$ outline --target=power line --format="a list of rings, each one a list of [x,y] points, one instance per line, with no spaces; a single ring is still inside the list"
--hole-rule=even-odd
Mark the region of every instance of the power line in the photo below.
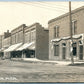
[[[72,3],[73,5],[71,6],[73,10],[75,8],[80,4],[79,8],[81,6],[84,6],[84,2],[83,4],[78,3],[76,4],[73,2]],[[57,6],[55,3],[52,3],[44,1],[39,1],[37,2],[43,3],[55,5]],[[68,6],[68,1],[67,3],[66,1],[67,5],[66,4],[62,5],[64,4],[59,5],[61,4],[57,5],[60,6],[67,8],[68,9],[69,9]],[[61,3],[60,1],[59,3]],[[75,4],[75,5],[74,5],[74,4]]]
[[[56,9],[57,8],[59,10],[64,11],[64,9],[56,6],[50,6],[50,5],[39,2],[34,2],[34,4],[35,4],[46,7]],[[31,1],[31,3],[32,3],[32,2]]]
[[[34,4],[31,2],[27,3],[23,3],[23,4],[30,5],[41,8],[44,8],[48,10],[51,10],[48,6],[48,8],[47,8],[43,6],[40,5],[39,7],[38,4]],[[53,9],[52,8],[53,11],[57,11],[59,10]],[[63,12],[64,12],[64,11],[63,10]]]
[[[53,7],[57,7],[61,9],[65,8],[68,9],[68,7],[64,5],[58,5],[54,4],[54,6],[51,6],[51,3],[48,4],[48,3],[41,1],[36,2],[38,3],[49,6]],[[62,7],[61,8],[61,6],[62,6]]]
[[[57,11],[62,12],[61,11],[65,13],[63,10],[59,11],[59,9],[57,10],[58,9],[54,9],[50,8],[52,9],[48,8],[44,7],[45,6],[41,7],[43,6],[39,6],[36,4],[31,3],[33,2],[24,3],[26,2],[17,2],[19,3],[29,5],[36,7],[48,9],[47,10]]]
[[[48,2],[38,1],[38,2],[47,4],[51,4],[57,6],[57,5],[58,4]],[[59,4],[58,6],[67,7],[68,9],[68,5],[66,5],[60,4],[62,5]],[[59,3],[60,3],[60,2],[59,1]]]

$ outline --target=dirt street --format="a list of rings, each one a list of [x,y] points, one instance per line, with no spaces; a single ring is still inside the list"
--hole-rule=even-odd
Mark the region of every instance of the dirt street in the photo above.
[[[84,66],[75,66],[61,65],[49,63],[38,63],[22,62],[15,61],[5,60],[0,60],[0,82],[84,82]]]

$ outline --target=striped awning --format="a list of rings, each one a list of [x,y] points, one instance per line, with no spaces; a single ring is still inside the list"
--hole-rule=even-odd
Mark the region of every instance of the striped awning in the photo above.
[[[32,43],[26,43],[22,45],[22,46],[17,49],[17,51],[20,51],[24,49],[31,49],[29,50],[33,49],[34,51],[35,47],[35,42],[30,42]]]
[[[5,52],[16,51],[16,49],[22,45],[22,43],[18,43],[18,44],[11,45],[10,47],[3,51]]]

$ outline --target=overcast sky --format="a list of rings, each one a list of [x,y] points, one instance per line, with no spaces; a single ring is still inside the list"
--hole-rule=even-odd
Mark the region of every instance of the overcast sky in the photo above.
[[[0,2],[0,34],[1,34],[9,29],[10,31],[15,28],[22,24],[26,24],[27,26],[32,24],[36,22],[38,22],[44,26],[42,27],[48,27],[48,21],[67,12],[68,12],[69,9],[68,8],[69,3],[67,2]],[[72,10],[79,7],[84,6],[84,2],[72,2]]]

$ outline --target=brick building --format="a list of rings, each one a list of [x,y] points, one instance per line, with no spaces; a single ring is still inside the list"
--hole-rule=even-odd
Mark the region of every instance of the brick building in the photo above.
[[[15,52],[17,48],[20,47],[23,44],[23,33],[24,33],[24,29],[27,26],[25,24],[23,24],[12,30],[11,32],[10,43],[12,44],[7,49],[4,50],[4,54],[5,54],[4,56],[9,58],[10,56],[16,56],[16,55],[18,56],[17,53]],[[8,39],[8,38],[7,38]],[[6,55],[6,56],[5,55]]]
[[[8,48],[10,46],[11,40],[11,34],[8,29],[6,33],[5,31],[4,34],[0,36],[0,52],[2,56],[2,54],[5,55],[4,52],[4,50]]]
[[[84,6],[79,8],[78,8],[72,11],[72,26],[73,30],[72,28],[73,32],[72,31],[73,35],[73,48],[71,48],[71,44],[70,31],[69,22],[70,24],[69,19],[69,13],[67,13],[56,18],[51,20],[48,22],[49,30],[49,59],[52,60],[69,60],[71,59],[70,55],[72,51],[73,53],[74,59],[77,60],[82,60],[84,59],[83,55],[84,57],[84,48],[83,50],[84,46],[84,41],[83,43],[84,39]]]
[[[21,47],[16,50],[18,51],[22,51],[22,57],[25,58],[31,58],[31,57],[40,59],[45,60],[49,59],[48,58],[48,30],[46,30],[38,23],[34,23],[36,24],[32,24],[32,25],[25,28],[24,33],[24,43]]]

